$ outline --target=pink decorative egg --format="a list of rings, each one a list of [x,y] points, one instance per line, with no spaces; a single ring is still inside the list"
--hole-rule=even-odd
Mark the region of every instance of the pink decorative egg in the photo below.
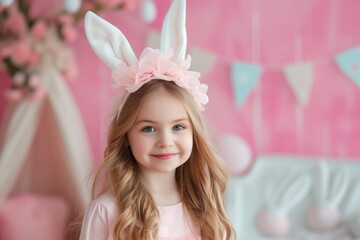
[[[318,206],[314,206],[308,209],[307,213],[306,214],[306,220],[308,225],[310,229],[321,232],[329,231],[338,227],[341,221],[341,213],[338,208],[328,205],[320,205]]]
[[[289,220],[287,216],[282,214],[264,210],[260,212],[259,212],[256,218],[256,224],[261,233],[266,236],[273,237],[282,237],[287,235],[290,229],[290,224]]]

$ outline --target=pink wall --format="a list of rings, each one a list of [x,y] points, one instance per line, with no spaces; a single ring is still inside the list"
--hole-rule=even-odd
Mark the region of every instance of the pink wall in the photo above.
[[[340,52],[356,46],[360,43],[359,18],[360,1],[354,0],[337,1],[333,0],[290,0],[286,1],[234,0],[219,1],[213,0],[188,0],[187,13],[188,44],[189,48],[193,46],[201,47],[216,54],[218,58],[216,65],[202,79],[208,84],[210,101],[207,107],[206,114],[215,127],[218,133],[234,133],[248,141],[256,154],[277,153],[354,158],[360,158],[360,149],[358,145],[360,138],[360,89],[339,70],[332,58]],[[91,146],[96,160],[101,158],[105,140],[106,116],[110,103],[112,92],[109,72],[90,49],[81,29],[81,37],[73,44],[80,71],[79,79],[70,85],[78,104],[89,134]],[[146,40],[147,31],[151,29],[160,30],[161,23],[170,1],[156,0],[159,10],[158,18],[154,23],[149,25],[142,22],[135,12],[121,12],[101,15],[110,20],[125,33],[137,54],[141,52]],[[235,108],[230,79],[230,65],[233,59],[262,64],[264,72],[258,85],[241,108]],[[315,76],[309,104],[305,109],[299,107],[294,96],[285,81],[282,71],[284,64],[291,63],[300,58],[314,63]],[[259,12],[259,25],[254,27],[253,21],[255,12]],[[3,90],[7,83],[6,78],[1,74],[0,86]],[[296,39],[301,39],[300,51],[296,46]],[[0,110],[3,111],[4,100],[0,99]]]

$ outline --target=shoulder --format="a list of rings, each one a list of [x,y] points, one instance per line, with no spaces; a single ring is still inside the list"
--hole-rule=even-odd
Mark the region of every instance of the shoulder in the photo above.
[[[115,199],[115,198],[112,193],[108,192],[107,192],[100,195],[94,199],[92,201],[90,205],[97,205],[101,206],[108,207],[116,206]]]
[[[112,239],[111,234],[116,217],[118,211],[116,206],[115,199],[111,194],[106,193],[106,194],[101,195],[91,201],[85,212],[82,228],[81,229],[80,240],[91,240],[108,239]]]
[[[116,202],[114,196],[110,193],[105,193],[101,195],[92,200],[87,209],[85,215],[89,215],[101,218],[102,219],[107,222],[113,220],[116,215],[118,211],[116,204]]]

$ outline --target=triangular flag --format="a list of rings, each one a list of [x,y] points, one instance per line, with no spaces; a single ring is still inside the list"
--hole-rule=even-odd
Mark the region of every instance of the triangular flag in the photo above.
[[[192,58],[191,61],[191,70],[201,72],[202,76],[206,74],[214,65],[217,59],[216,55],[206,50],[196,47],[192,47],[190,50],[190,54]]]
[[[261,66],[253,64],[249,64],[240,62],[234,62],[233,64],[232,62],[231,77],[233,87],[233,91],[235,99],[236,106],[239,107],[244,103],[247,97],[250,92],[257,84],[259,79],[262,72],[262,70]]]
[[[350,79],[354,81],[357,86],[360,87],[360,47],[357,47],[339,54],[335,56],[335,60],[340,68]]]
[[[159,32],[153,30],[149,30],[147,35],[146,46],[150,47],[154,49],[159,49],[160,43],[160,41],[161,37]]]
[[[291,89],[302,106],[304,106],[308,103],[313,80],[313,65],[310,63],[294,63],[296,64],[291,64],[285,65],[284,69],[284,73],[287,81]]]

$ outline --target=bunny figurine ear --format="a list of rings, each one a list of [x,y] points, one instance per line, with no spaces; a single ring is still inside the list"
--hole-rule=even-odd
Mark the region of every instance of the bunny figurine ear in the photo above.
[[[258,213],[256,217],[256,222],[257,226],[262,234],[266,236],[277,237],[283,237],[289,232],[291,223],[290,223],[288,215],[295,207],[298,204],[306,197],[311,187],[311,177],[307,173],[303,173],[295,178],[291,174],[285,179],[281,179],[281,182],[276,182],[273,186],[269,188],[270,190],[266,192],[266,204],[265,208]]]
[[[336,228],[341,224],[342,218],[342,212],[339,205],[345,197],[348,191],[349,181],[348,177],[344,171],[338,170],[336,175],[330,174],[330,171],[328,165],[325,161],[321,161],[317,166],[318,181],[315,186],[315,190],[316,202],[307,210],[306,217],[307,223],[310,229],[317,231],[328,231],[332,230]],[[333,179],[331,182],[331,177]]]
[[[185,24],[186,16],[186,0],[174,0],[167,13],[164,20],[162,28],[161,37],[160,50],[164,52],[172,47],[174,49],[174,53],[175,61],[178,62],[181,60],[185,59],[186,50],[187,44],[187,37]]]
[[[298,204],[303,200],[311,189],[312,181],[311,177],[307,173],[303,173],[295,177],[293,174],[286,177],[286,179],[281,179],[281,181],[275,183],[274,185],[270,186],[266,192],[267,202],[266,200],[267,209],[286,215]]]
[[[114,69],[122,63],[124,63],[128,66],[137,63],[138,60],[125,36],[123,35],[121,31],[111,24],[90,11],[88,11],[85,16],[85,32],[89,42],[92,48],[98,56],[106,65],[112,69]]]

